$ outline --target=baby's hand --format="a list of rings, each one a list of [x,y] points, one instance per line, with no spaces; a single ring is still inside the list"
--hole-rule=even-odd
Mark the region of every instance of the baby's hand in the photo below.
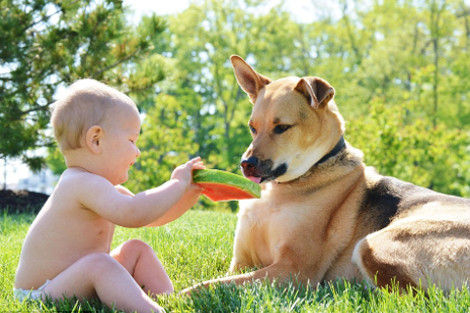
[[[179,166],[172,171],[171,179],[176,179],[185,182],[189,186],[192,182],[192,170],[195,169],[204,169],[205,167],[200,157],[195,157],[197,158],[192,159],[184,164]]]

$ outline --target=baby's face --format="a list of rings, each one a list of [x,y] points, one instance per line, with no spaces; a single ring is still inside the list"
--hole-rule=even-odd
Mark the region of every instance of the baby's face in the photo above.
[[[103,161],[106,166],[105,177],[114,185],[121,184],[127,181],[129,168],[135,163],[137,157],[140,156],[140,150],[136,147],[137,140],[139,136],[141,124],[140,118],[137,109],[129,108],[116,113],[115,116],[111,117],[112,121],[104,126],[104,133],[101,140]]]

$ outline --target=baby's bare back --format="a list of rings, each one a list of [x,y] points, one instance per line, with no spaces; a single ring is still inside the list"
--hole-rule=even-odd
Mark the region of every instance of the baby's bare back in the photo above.
[[[15,288],[30,289],[37,289],[47,281],[52,279],[79,259],[91,253],[100,252],[109,253],[114,229],[114,225],[94,212],[82,206],[76,193],[78,186],[74,186],[76,181],[73,177],[76,173],[72,171],[66,171],[61,178],[56,188],[34,221],[29,230],[23,245],[19,264],[16,275]]]

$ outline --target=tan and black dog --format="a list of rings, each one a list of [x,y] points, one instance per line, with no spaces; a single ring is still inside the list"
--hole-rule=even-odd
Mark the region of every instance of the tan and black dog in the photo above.
[[[231,60],[238,83],[249,96],[254,105],[249,123],[253,140],[243,156],[241,165],[244,176],[262,184],[262,199],[241,201],[230,272],[247,267],[258,267],[257,271],[204,282],[203,286],[216,282],[231,282],[240,283],[266,277],[283,281],[295,277],[302,282],[313,284],[339,278],[365,280],[377,286],[385,286],[395,279],[401,287],[409,285],[427,287],[433,283],[448,291],[452,286],[460,287],[470,280],[470,200],[442,194],[390,177],[384,177],[364,165],[361,152],[343,141],[344,123],[333,100],[335,90],[329,83],[318,77],[289,77],[273,81],[257,73],[240,56],[232,56]]]

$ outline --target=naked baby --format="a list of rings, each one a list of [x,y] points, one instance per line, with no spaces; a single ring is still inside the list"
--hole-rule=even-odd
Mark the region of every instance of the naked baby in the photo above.
[[[140,154],[136,144],[140,131],[141,123],[137,107],[130,98],[114,89],[90,79],[79,81],[70,86],[65,96],[55,103],[51,119],[56,139],[65,159],[67,168],[61,176],[53,192],[31,225],[23,245],[15,281],[15,296],[18,300],[50,298],[55,299],[76,296],[79,300],[97,298],[105,304],[125,311],[150,312],[163,312],[162,308],[152,299],[157,295],[173,292],[173,286],[161,263],[150,246],[139,240],[130,240],[111,251],[111,246],[115,225],[127,227],[157,226],[165,224],[179,217],[195,204],[201,193],[201,188],[192,183],[192,170],[205,168],[199,157],[175,168],[169,181],[160,186],[135,195],[120,184],[127,182],[129,169]]]

